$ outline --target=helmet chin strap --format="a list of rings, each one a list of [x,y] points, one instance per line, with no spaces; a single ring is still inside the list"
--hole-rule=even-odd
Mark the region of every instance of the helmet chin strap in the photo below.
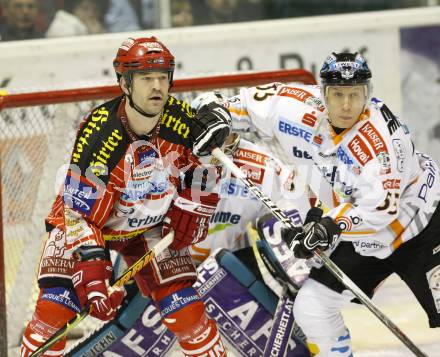
[[[131,92],[129,89],[129,94],[126,94],[129,100],[129,103],[130,107],[131,107],[140,114],[146,117],[151,118],[156,117],[160,112],[159,110],[159,112],[155,114],[151,114],[147,113],[134,103],[133,99],[132,98]]]

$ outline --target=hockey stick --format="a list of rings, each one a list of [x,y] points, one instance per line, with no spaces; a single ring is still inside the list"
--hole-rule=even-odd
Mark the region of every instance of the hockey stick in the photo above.
[[[404,344],[418,357],[427,357],[427,355],[420,350],[387,316],[380,311],[363,291],[344,273],[332,262],[333,261],[318,249],[314,249],[313,254],[320,259],[325,267],[346,287],[400,340]],[[219,148],[212,149],[212,155],[215,157],[233,173],[239,180],[245,184],[251,193],[267,207],[270,212],[288,228],[293,228],[295,227],[291,221],[284,213],[270,198],[266,196],[248,179],[246,174],[239,169]]]
[[[295,323],[293,319],[293,303],[297,292],[299,288],[290,278],[282,268],[279,262],[266,255],[258,248],[257,243],[261,239],[260,234],[248,228],[247,232],[252,243],[252,248],[256,261],[264,282],[279,298],[276,310],[274,316],[274,321],[267,340],[265,348],[263,352],[263,357],[283,356],[287,353],[288,343],[287,341],[292,334],[303,343],[307,350],[306,338],[300,329]],[[271,244],[265,240],[269,246],[271,250]],[[273,355],[273,349],[277,351]]]
[[[130,280],[156,256],[169,246],[172,242],[174,237],[174,233],[172,230],[152,248],[148,251],[132,265],[122,273],[122,274],[115,282],[112,286],[112,288],[121,287]],[[76,316],[71,319],[61,328],[55,333],[42,345],[28,357],[36,357],[40,356],[50,348],[54,344],[57,342],[89,315],[91,311],[90,308],[86,307],[76,314]]]

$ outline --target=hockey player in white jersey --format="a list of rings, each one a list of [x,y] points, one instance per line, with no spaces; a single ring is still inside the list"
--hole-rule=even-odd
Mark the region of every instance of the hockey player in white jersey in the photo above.
[[[241,181],[232,176],[230,172],[225,172],[221,179],[220,200],[215,212],[210,219],[208,235],[204,242],[200,242],[191,246],[190,251],[194,261],[199,264],[218,248],[225,248],[231,251],[235,251],[251,245],[245,231],[249,223],[254,221],[265,212],[261,204]],[[281,207],[287,210],[294,205],[295,209],[299,211],[303,220],[310,206],[309,201],[302,199],[303,195],[296,192],[293,180],[295,173],[291,165],[285,165],[268,150],[264,149],[260,146],[240,137],[237,133],[233,133],[226,141],[222,149],[226,154],[232,158],[234,163],[247,173],[248,178]]]
[[[415,295],[428,316],[430,328],[440,327],[440,210],[438,206],[440,191],[438,166],[431,158],[415,150],[407,126],[379,99],[371,98],[370,71],[363,57],[357,53],[333,53],[326,60],[320,72],[322,86],[286,85],[278,83],[241,90],[239,94],[225,102],[233,118],[235,130],[255,130],[269,138],[276,138],[296,165],[298,170],[312,186],[329,209],[321,219],[301,229],[284,231],[283,237],[290,245],[297,257],[309,258],[315,248],[332,252],[330,258],[370,297],[382,281],[394,272],[402,278]],[[323,267],[312,268],[310,277],[300,290],[295,302],[294,316],[307,337],[312,351],[318,356],[352,356],[351,340],[340,311],[353,298],[352,294]]]

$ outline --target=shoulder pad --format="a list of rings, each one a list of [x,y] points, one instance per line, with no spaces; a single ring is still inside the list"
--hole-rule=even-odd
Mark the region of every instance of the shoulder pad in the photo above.
[[[93,109],[83,122],[77,134],[71,157],[71,165],[76,165],[83,175],[90,166],[91,172],[101,179],[107,181],[110,173],[117,164],[124,153],[129,140],[121,122],[116,117],[117,108],[120,102],[120,96]]]
[[[193,124],[192,122],[195,115],[195,112],[188,103],[178,100],[174,97],[170,96],[164,108],[163,115],[161,121],[161,125],[159,134],[161,138],[173,143],[183,145],[189,148],[192,147],[190,134]]]

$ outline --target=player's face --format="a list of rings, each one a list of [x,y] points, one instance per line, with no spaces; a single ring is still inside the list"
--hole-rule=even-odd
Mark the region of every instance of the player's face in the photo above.
[[[150,114],[156,114],[160,112],[164,106],[168,98],[169,84],[168,72],[157,72],[146,72],[134,73],[132,84],[132,96],[134,103],[147,113]]]
[[[362,113],[366,102],[366,93],[367,89],[365,85],[358,85],[356,86],[328,86],[326,89],[326,98],[325,98],[330,120],[332,125],[339,128],[350,128],[355,124]]]

